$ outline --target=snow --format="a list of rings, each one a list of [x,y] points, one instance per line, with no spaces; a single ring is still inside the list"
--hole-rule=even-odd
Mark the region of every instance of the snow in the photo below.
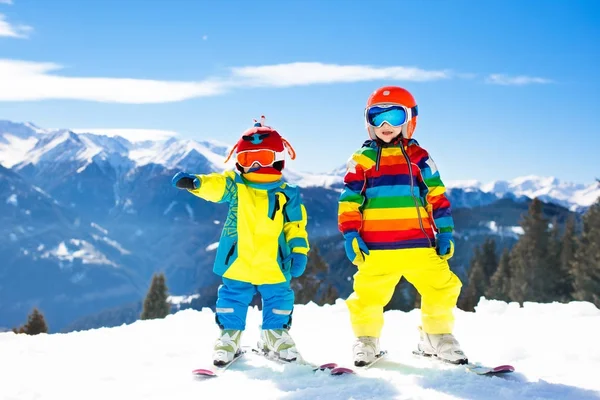
[[[186,203],[185,206],[186,209],[190,218],[190,220],[194,220],[194,214],[193,210],[190,205]]]
[[[390,352],[388,359],[359,374],[336,377],[298,365],[279,365],[250,354],[240,360],[219,378],[201,381],[191,377],[191,369],[210,366],[211,350],[218,331],[212,310],[182,310],[163,319],[139,321],[129,325],[63,334],[17,335],[11,332],[0,333],[0,347],[2,351],[0,398],[8,400],[51,399],[65,400],[123,398],[131,399],[200,398],[236,399],[249,398],[249,394],[262,399],[433,399],[438,400],[461,399],[599,399],[600,383],[596,376],[600,361],[600,347],[595,345],[600,334],[600,311],[589,303],[575,302],[568,304],[540,304],[526,303],[522,309],[518,305],[482,299],[474,314],[456,309],[456,335],[470,359],[487,364],[512,364],[517,370],[506,378],[477,376],[460,368],[411,355],[418,339],[416,328],[420,319],[419,310],[386,312],[381,345]],[[353,338],[345,304],[340,299],[335,305],[319,307],[312,303],[296,306],[291,333],[305,358],[314,363],[336,362],[342,365],[349,365]],[[241,341],[244,346],[252,346],[259,337],[260,311],[252,307],[248,312],[247,329]]]
[[[177,203],[176,201],[172,201],[169,205],[165,210],[163,213],[163,215],[167,215],[171,210]]]
[[[207,251],[212,251],[217,249],[219,245],[219,242],[215,242],[210,244],[204,249]]]
[[[118,251],[123,255],[127,255],[132,253],[130,251],[125,249],[121,244],[116,241],[105,236],[101,237],[97,235],[93,234],[92,233],[92,237],[97,241],[102,241],[114,248]]]
[[[18,206],[18,199],[16,194],[12,194],[7,198],[6,203],[7,204],[9,204],[14,206]]]
[[[133,168],[153,163],[172,169],[191,169],[198,164],[209,164],[203,167],[219,172],[233,168],[234,160],[223,163],[231,145],[214,140],[206,140],[182,139],[173,131],[150,129],[101,129],[49,130],[40,128],[30,123],[21,124],[8,121],[0,121],[0,163],[8,168],[42,162],[76,162],[76,172],[81,173],[93,162],[104,161],[123,173]],[[576,211],[581,211],[595,202],[600,196],[600,186],[595,182],[584,184],[563,181],[551,176],[527,175],[510,180],[502,180],[483,183],[476,180],[449,180],[445,182],[448,189],[458,188],[468,192],[480,191],[502,197],[509,194],[519,197],[526,196],[530,198],[539,197],[545,201],[552,201]],[[284,171],[284,177],[288,182],[303,187],[318,187],[331,188],[342,184],[346,166],[342,165],[332,171],[323,173],[299,172],[288,166]],[[132,209],[127,212],[136,213]]]
[[[288,169],[284,170],[284,177],[287,181],[300,187],[319,187],[330,188],[334,185],[339,185],[343,184],[343,176],[331,174],[320,174],[299,172]]]
[[[151,163],[163,165],[169,168],[174,168],[178,167],[180,162],[184,160],[191,152],[195,151],[208,160],[216,171],[222,171],[231,166],[231,162],[227,164],[224,163],[225,156],[215,153],[216,142],[207,142],[203,143],[195,140],[185,139],[179,140],[171,139],[165,142],[157,142],[149,146],[146,144],[139,148],[134,148],[129,152],[129,156],[138,166],[142,166]]]
[[[92,222],[91,221],[90,226],[98,230],[104,234],[105,235],[107,235],[109,231],[102,227],[98,224],[94,222]]]
[[[106,257],[103,253],[98,250],[90,243],[84,240],[72,239],[68,243],[68,245],[63,241],[58,244],[57,247],[42,254],[41,258],[48,258],[52,257],[62,261],[73,263],[76,259],[80,259],[83,264],[108,265],[115,267],[117,267],[117,265]]]
[[[191,301],[200,297],[198,294],[194,294],[196,295],[184,296],[169,296],[167,299],[168,302],[172,304],[177,305],[189,303],[191,303]]]
[[[446,185],[449,189],[456,188],[473,191],[480,190],[486,193],[493,193],[498,196],[502,197],[507,194],[513,194],[518,197],[525,196],[532,198],[538,197],[545,201],[552,200],[557,203],[575,210],[579,207],[588,207],[596,201],[600,196],[600,186],[596,181],[587,185],[562,181],[552,176],[544,177],[532,175],[518,177],[508,181],[501,180],[484,183],[475,180],[457,181],[447,181]]]
[[[156,141],[163,140],[178,136],[177,132],[168,130],[152,129],[139,129],[117,128],[78,128],[71,130],[76,133],[88,133],[110,137],[121,137],[132,143],[142,142],[151,139]]]
[[[9,134],[1,135],[1,131],[0,134],[0,164],[8,168],[10,168],[22,161],[30,150],[34,147],[38,140],[36,137],[21,138]]]
[[[488,221],[485,226],[492,232],[500,236],[511,236],[518,240],[518,236],[524,234],[523,228],[519,226],[500,226],[494,221]]]

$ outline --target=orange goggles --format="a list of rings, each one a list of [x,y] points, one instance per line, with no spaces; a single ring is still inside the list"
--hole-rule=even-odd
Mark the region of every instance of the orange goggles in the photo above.
[[[257,150],[250,150],[244,151],[237,153],[236,160],[242,167],[246,168],[250,168],[256,163],[263,167],[272,166],[276,161],[280,161],[278,158],[278,153],[272,150],[264,149],[259,149]]]

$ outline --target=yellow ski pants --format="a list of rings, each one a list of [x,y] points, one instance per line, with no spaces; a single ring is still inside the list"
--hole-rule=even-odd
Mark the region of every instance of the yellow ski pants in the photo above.
[[[421,313],[423,330],[428,334],[452,333],[454,322],[453,309],[456,305],[462,284],[458,277],[451,271],[448,262],[438,256],[433,248],[417,248],[415,249],[381,250],[370,250],[370,254],[365,256],[365,261],[360,264],[354,276],[353,292],[346,301],[349,310],[351,323],[355,336],[365,336],[380,337],[384,322],[383,309],[392,298],[395,288],[402,276],[414,286],[421,296]]]

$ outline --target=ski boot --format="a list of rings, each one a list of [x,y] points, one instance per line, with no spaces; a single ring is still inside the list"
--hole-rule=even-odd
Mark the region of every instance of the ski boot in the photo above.
[[[428,334],[423,331],[422,327],[419,327],[420,337],[420,342],[418,346],[419,351],[422,355],[429,356],[435,356],[443,361],[455,364],[468,364],[468,359],[460,347],[460,345],[451,333],[445,334]]]
[[[286,329],[263,329],[261,332],[260,338],[258,342],[258,348],[269,356],[274,357],[282,361],[288,362],[301,361],[301,358],[294,341]]]
[[[217,340],[214,347],[213,356],[213,364],[216,366],[224,366],[231,362],[241,351],[241,338],[242,330],[222,330],[221,335]]]
[[[370,364],[375,361],[380,352],[379,342],[379,338],[366,336],[359,336],[353,345],[354,365],[358,367],[362,367]]]

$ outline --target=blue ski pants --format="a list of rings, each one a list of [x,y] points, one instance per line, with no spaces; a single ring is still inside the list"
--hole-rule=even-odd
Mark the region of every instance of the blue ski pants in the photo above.
[[[291,325],[291,320],[295,296],[289,281],[276,284],[255,285],[245,282],[224,278],[218,290],[218,297],[216,305],[216,320],[221,329],[228,329],[245,330],[248,307],[257,291],[262,295],[262,329],[289,329]]]

